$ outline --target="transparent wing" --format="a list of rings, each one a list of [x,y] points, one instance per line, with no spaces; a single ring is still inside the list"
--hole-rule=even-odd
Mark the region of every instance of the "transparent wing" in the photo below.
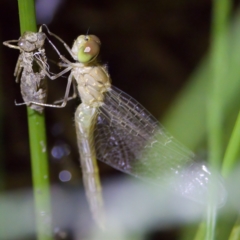
[[[106,93],[104,103],[99,109],[98,117],[94,132],[95,146],[98,160],[102,161],[119,170],[159,185],[165,182],[183,195],[194,200],[202,202],[206,200],[207,194],[207,190],[209,186],[210,172],[204,164],[195,161],[195,155],[181,144],[169,134],[147,110],[131,97],[114,86],[112,89]],[[222,184],[217,181],[217,188],[221,188],[220,192],[224,191]]]

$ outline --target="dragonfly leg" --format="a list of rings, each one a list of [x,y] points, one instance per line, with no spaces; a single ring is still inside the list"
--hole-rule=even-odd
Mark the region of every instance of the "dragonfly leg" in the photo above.
[[[40,68],[42,69],[49,79],[54,80],[60,77],[72,69],[72,66],[69,66],[62,71],[56,74],[52,75],[50,75],[50,73],[45,69],[47,69],[46,65],[42,63],[39,59],[35,59]]]
[[[21,67],[20,63],[21,59],[20,61],[21,55],[19,55],[16,66],[14,71],[14,75],[16,78],[15,80],[17,84],[18,82],[19,84],[19,80],[21,72],[23,67]]]
[[[69,46],[58,36],[50,31],[46,24],[45,24],[41,25],[39,32],[40,31],[42,31],[42,27],[45,27],[47,30],[49,34],[50,35],[54,37],[63,44],[66,49],[72,57],[74,60],[74,56]],[[49,42],[53,47],[61,58],[63,57],[59,52],[53,43],[47,38]],[[67,59],[63,60],[66,61],[66,60],[68,61]],[[70,64],[70,61],[69,62]]]
[[[11,40],[3,42],[3,45],[7,46],[7,47],[20,50],[20,47],[16,45],[10,44],[11,43],[16,43],[20,40]]]
[[[68,98],[69,94],[72,81],[72,73],[71,73],[68,78],[68,81],[66,89],[65,95],[63,99],[62,101],[61,99],[62,104],[60,105],[52,104],[38,103],[40,102],[31,101],[23,103],[16,103],[16,102],[15,100],[15,105],[17,106],[22,105],[26,105],[33,104],[46,107],[58,108],[62,108],[65,107],[68,100]]]
[[[77,85],[73,84],[73,95],[71,97],[67,97],[66,101],[69,101],[76,98],[77,96],[77,91],[76,86]],[[60,100],[58,100],[53,103],[55,104],[60,103],[64,101],[64,99]]]

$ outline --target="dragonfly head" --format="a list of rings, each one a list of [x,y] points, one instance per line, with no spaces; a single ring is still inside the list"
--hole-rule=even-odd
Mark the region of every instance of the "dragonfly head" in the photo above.
[[[88,63],[93,61],[94,60],[95,60],[99,53],[101,43],[98,37],[94,35],[80,35],[75,41],[72,48],[72,51],[75,57],[75,61],[76,60],[82,63]]]

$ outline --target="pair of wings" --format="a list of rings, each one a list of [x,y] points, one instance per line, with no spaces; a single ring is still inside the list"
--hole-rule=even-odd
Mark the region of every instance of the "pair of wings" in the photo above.
[[[202,203],[206,203],[208,196],[210,187],[217,191],[217,205],[222,205],[225,198],[225,190],[218,175],[213,178],[213,175],[204,164],[195,160],[195,155],[168,133],[164,128],[146,109],[130,96],[113,86],[111,90],[105,93],[104,104],[98,108],[98,116],[94,131],[94,136],[97,159],[111,166],[116,169],[143,179],[156,185],[166,184],[166,186],[175,190],[183,196]]]

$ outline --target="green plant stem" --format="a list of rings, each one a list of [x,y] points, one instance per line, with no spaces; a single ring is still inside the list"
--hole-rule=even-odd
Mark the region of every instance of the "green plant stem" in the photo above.
[[[207,108],[208,141],[209,147],[209,161],[214,168],[219,169],[221,163],[223,151],[223,119],[224,121],[222,94],[224,90],[223,86],[226,80],[229,69],[228,62],[228,56],[229,36],[228,32],[229,24],[229,18],[231,7],[231,1],[227,0],[213,0],[212,29],[212,34],[211,57],[210,55],[211,63],[211,70],[212,76],[210,85],[209,98],[209,102]],[[206,231],[205,240],[213,240],[214,236],[216,220],[216,209],[210,205],[208,210],[206,226]]]
[[[28,115],[29,137],[30,142],[31,156],[32,175],[34,191],[35,209],[36,218],[37,232],[38,240],[48,240],[52,239],[51,212],[50,194],[49,177],[48,164],[46,144],[45,125],[45,120],[44,115],[40,114],[29,108],[27,109]]]
[[[172,106],[172,107],[165,117],[163,124],[177,139],[194,149],[201,144],[206,136],[206,125],[204,122],[206,118],[206,105],[207,101],[205,93],[212,85],[209,80],[212,75],[211,71],[209,54],[208,53],[199,66],[189,79],[189,84],[182,90]],[[233,21],[231,21],[231,26],[229,26],[230,35],[229,54],[229,72],[224,84],[224,90],[222,96],[222,100],[224,107],[223,111],[226,118],[229,122],[229,117],[239,111],[239,106],[240,98],[239,94],[240,84],[239,78],[240,74],[240,69],[239,65],[240,61],[240,7],[234,13]],[[206,227],[206,222],[202,222],[202,228],[199,227],[194,239],[203,240]],[[217,239],[227,239],[227,233],[223,234],[224,230],[222,225],[218,230],[219,234]],[[185,230],[182,240],[188,239],[184,236],[190,235],[189,239],[192,239],[193,233],[191,231]],[[226,157],[227,151],[224,156],[223,164],[225,166]],[[231,226],[226,226],[225,222],[221,223],[229,230]],[[228,176],[223,172],[226,171],[223,165],[222,171],[223,175]],[[226,124],[223,130],[226,131]],[[239,145],[236,147],[240,150]]]
[[[209,147],[209,161],[214,168],[219,169],[221,164],[222,157],[223,151],[223,129],[224,113],[223,109],[224,104],[222,100],[222,94],[224,90],[224,84],[226,80],[229,69],[228,63],[229,61],[228,55],[229,39],[229,19],[231,7],[231,0],[214,0],[213,2],[212,35],[211,57],[210,55],[211,62],[212,84],[210,82],[209,102],[207,108],[208,141]],[[216,221],[216,209],[210,205],[208,210],[206,226],[206,231],[205,240],[213,240],[214,236]]]
[[[213,2],[212,35],[211,64],[212,80],[212,84],[210,84],[209,101],[207,108],[208,128],[209,157],[209,161],[212,166],[219,169],[221,162],[222,157],[223,141],[223,120],[224,120],[222,96],[224,81],[226,80],[228,71],[228,43],[229,45],[228,37],[229,17],[231,6],[231,1],[227,0],[214,0]],[[213,240],[214,236],[216,220],[216,212],[215,207],[209,206],[207,217],[206,227],[206,231],[205,240]]]
[[[237,160],[240,150],[240,113],[239,111],[238,117],[233,130],[230,140],[225,153],[223,161],[222,169],[222,173],[223,177],[227,177],[229,174],[234,168],[236,164]]]
[[[206,231],[205,240],[207,240],[214,239],[215,233],[216,217],[216,208],[214,206],[210,205],[209,204],[207,211],[206,229]]]
[[[30,145],[31,157],[32,175],[34,192],[35,208],[36,219],[37,237],[38,240],[52,240],[51,213],[49,178],[48,163],[46,144],[45,123],[45,119],[44,114],[40,114],[33,110],[28,107],[27,109],[29,132]],[[20,22],[21,34],[22,34],[26,31],[31,31],[36,32],[36,22],[34,0],[18,0]]]
[[[207,132],[206,125],[206,121],[207,115],[206,106],[208,102],[208,97],[206,93],[213,84],[209,81],[212,75],[210,65],[210,54],[207,54],[190,77],[187,85],[182,90],[174,101],[170,109],[161,121],[168,131],[185,145],[194,150],[202,144],[206,137]],[[229,70],[227,78],[224,82],[223,90],[221,100],[224,106],[223,107],[224,115],[228,121],[230,119],[228,118],[240,110],[238,104],[240,100],[239,92],[240,86],[239,75],[240,77],[240,70],[239,66],[240,60],[240,33],[239,29],[240,23],[240,7],[235,11],[235,15],[229,27],[230,34],[229,39],[230,39],[229,50]]]
[[[199,226],[194,238],[194,240],[203,240],[205,238],[206,226],[206,222],[202,221]]]
[[[5,163],[4,159],[6,159],[5,156],[5,152],[4,143],[3,134],[1,134],[0,137],[0,151],[1,155],[0,168],[0,192],[2,192],[4,190],[5,186]],[[4,107],[3,98],[4,100],[3,94],[3,90],[2,92],[3,87],[2,87],[3,85],[1,81],[0,83],[0,133],[4,133],[3,132],[3,121],[4,112]],[[2,49],[0,49],[0,64],[3,64],[2,51]],[[2,69],[0,69],[0,78],[2,78]],[[0,39],[2,39],[1,37],[1,33],[0,35]]]
[[[240,218],[238,218],[235,224],[232,229],[231,233],[228,239],[229,240],[239,240],[240,238]]]
[[[34,0],[18,0],[19,16],[20,22],[20,26],[21,34],[22,34],[26,31],[31,31],[36,32],[37,30],[36,22],[35,5]]]
[[[240,112],[239,112],[233,131],[228,145],[225,153],[223,163],[222,170],[222,174],[225,178],[228,177],[231,172],[234,168],[236,164],[239,155],[240,149]],[[238,218],[231,231],[229,238],[229,240],[239,240],[240,238],[240,218]]]
[[[226,81],[228,72],[228,49],[229,41],[228,37],[229,17],[231,6],[231,1],[227,0],[213,0],[212,36],[210,61],[211,69],[210,67],[211,76],[211,80],[209,88],[209,100],[207,103],[207,119],[208,133],[209,155],[209,162],[214,168],[219,169],[220,167],[223,151],[223,122],[224,118],[223,109],[224,104],[222,100],[222,94],[224,90],[224,81]],[[213,240],[214,236],[216,220],[216,211],[214,207],[213,208],[210,203],[207,213],[206,225],[206,229],[202,228],[199,229],[198,234],[202,236],[205,235],[205,240]],[[204,231],[205,229],[205,234],[201,233]]]
[[[228,32],[229,22],[229,18],[231,6],[231,0],[214,0],[213,3],[212,33],[211,58],[211,80],[209,96],[209,100],[207,108],[208,112],[207,116],[208,120],[208,131],[209,153],[209,160],[212,166],[219,169],[221,162],[223,151],[223,120],[223,109],[222,94],[224,90],[223,86],[227,78],[228,70],[228,54],[229,36]]]
[[[221,133],[223,128],[222,121],[223,121],[222,110],[223,103],[221,101],[222,92],[224,91],[224,81],[226,81],[229,69],[228,68],[228,64],[229,60],[227,56],[229,39],[228,38],[228,18],[230,13],[231,5],[231,1],[227,0],[215,0],[214,2],[213,35],[212,61],[213,79],[213,90],[212,99],[211,105],[209,109],[209,141],[210,151],[212,154],[210,157],[210,161],[215,167],[219,167],[220,163],[221,155],[221,149],[223,149],[222,140],[222,135]],[[240,134],[240,113],[226,151],[224,157],[222,170],[223,176],[227,176],[234,167],[239,150]],[[240,224],[239,220],[238,220],[232,230],[229,240],[235,240],[240,238]]]

